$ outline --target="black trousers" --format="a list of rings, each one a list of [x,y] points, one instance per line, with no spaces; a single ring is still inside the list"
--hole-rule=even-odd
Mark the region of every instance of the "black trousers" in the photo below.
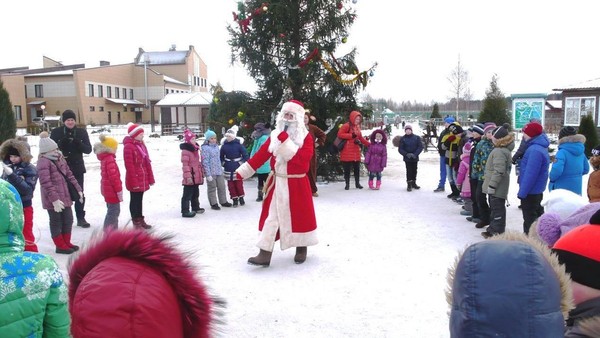
[[[350,170],[352,167],[354,174],[354,176],[357,183],[359,181],[360,173],[360,162],[358,161],[352,161],[346,162],[345,160],[342,164],[344,173],[344,177],[346,182],[349,182],[350,176]]]
[[[84,196],[83,203],[80,203],[79,199],[76,199],[74,202],[75,215],[78,220],[81,219],[85,218],[85,209],[84,211],[85,203],[85,193]],[[83,193],[85,191],[84,188],[84,173],[76,173],[78,174],[73,173],[73,174],[81,188]]]
[[[199,202],[199,185],[183,185],[183,192],[181,200],[181,213],[186,213],[190,211],[190,204],[193,211],[197,211],[200,209]]]
[[[472,217],[481,219],[481,217],[478,204],[476,198],[476,196],[478,181],[477,179],[469,179],[469,181],[471,192],[471,198],[473,202],[472,205]]]
[[[544,213],[544,208],[540,205],[543,198],[543,193],[541,194],[533,194],[527,195],[527,197],[521,200],[521,204],[523,217],[523,230],[525,234],[529,234],[530,227],[534,221]]]
[[[267,179],[269,174],[267,173],[259,173],[261,174],[257,174],[258,182],[258,190],[261,192]]]
[[[494,234],[500,234],[505,232],[506,224],[506,201],[507,200],[490,195],[489,198],[490,207],[491,211],[490,224],[487,229],[487,232]]]
[[[478,179],[476,192],[475,197],[479,211],[480,216],[480,220],[485,224],[490,224],[490,206],[488,203],[488,195],[482,192],[483,181]]]
[[[411,162],[405,161],[406,173],[407,181],[416,181],[417,173],[417,168],[418,162]]]
[[[130,192],[130,204],[129,206],[130,212],[132,219],[135,218],[142,217],[143,215],[143,198],[144,192]]]

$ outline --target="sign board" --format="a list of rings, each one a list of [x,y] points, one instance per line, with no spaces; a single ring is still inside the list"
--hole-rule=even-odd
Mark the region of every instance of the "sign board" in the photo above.
[[[513,113],[513,125],[516,130],[520,130],[528,123],[533,119],[537,119],[539,123],[543,125],[544,118],[545,104],[545,99],[541,98],[533,98],[527,99],[525,98],[513,99],[513,105],[512,109]]]

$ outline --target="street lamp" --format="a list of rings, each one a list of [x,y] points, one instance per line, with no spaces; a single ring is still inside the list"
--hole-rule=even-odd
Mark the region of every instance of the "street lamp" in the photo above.
[[[45,130],[46,121],[45,120],[45,110],[46,106],[45,105],[41,105],[40,107],[42,110],[42,130]]]
[[[123,108],[125,113],[127,110],[127,104],[125,103],[123,103]]]

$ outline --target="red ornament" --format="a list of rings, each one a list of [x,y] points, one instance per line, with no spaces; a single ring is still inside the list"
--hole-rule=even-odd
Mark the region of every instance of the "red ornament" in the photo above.
[[[283,39],[284,38],[287,36],[283,33],[281,33],[280,32],[279,37]]]
[[[342,2],[337,2],[337,7],[340,11],[343,7],[343,6]]]

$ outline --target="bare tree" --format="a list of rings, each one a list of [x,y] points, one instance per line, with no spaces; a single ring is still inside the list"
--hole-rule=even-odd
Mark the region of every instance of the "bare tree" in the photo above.
[[[451,83],[453,96],[456,100],[456,109],[457,115],[459,110],[459,103],[461,98],[465,98],[465,95],[470,95],[469,84],[469,74],[467,70],[462,66],[459,54],[457,65],[451,72],[447,79]]]

